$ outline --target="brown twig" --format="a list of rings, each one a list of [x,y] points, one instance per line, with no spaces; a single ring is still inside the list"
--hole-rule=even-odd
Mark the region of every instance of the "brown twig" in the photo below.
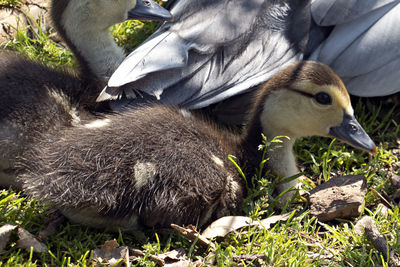
[[[381,200],[383,204],[389,208],[393,208],[391,203],[378,192],[373,188],[370,188],[371,191]]]
[[[139,257],[143,257],[146,255],[141,250],[137,249],[129,248],[129,254],[130,256]],[[165,265],[165,261],[162,259],[154,255],[149,255],[148,258],[152,261],[159,265],[159,266],[163,266]]]
[[[193,241],[197,240],[197,242],[201,245],[206,247],[210,247],[214,250],[216,249],[215,245],[209,240],[198,233],[194,227],[195,226],[190,225],[186,228],[173,224],[171,224],[171,227],[189,239]]]
[[[255,254],[253,255],[249,254],[245,254],[247,255],[233,256],[233,260],[236,262],[240,262],[241,260],[248,261],[253,261],[258,259],[265,260],[267,259],[267,256],[263,254]]]
[[[389,258],[389,266],[400,266],[400,257],[391,247],[386,241],[386,239],[379,231],[374,224],[374,222],[371,217],[365,216],[355,225],[355,232],[360,235],[362,235],[364,231],[368,239],[377,250],[382,254],[384,258]]]
[[[63,223],[66,219],[59,211],[56,211],[52,213],[50,218],[45,229],[41,230],[37,236],[37,237],[39,241],[43,241],[50,236],[51,236],[57,233],[57,227]]]

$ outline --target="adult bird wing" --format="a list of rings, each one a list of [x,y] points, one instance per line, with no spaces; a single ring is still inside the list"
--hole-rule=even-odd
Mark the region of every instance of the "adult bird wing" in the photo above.
[[[200,108],[246,91],[250,88],[265,81],[280,69],[293,61],[302,59],[308,37],[310,17],[309,0],[185,0],[176,0],[170,10],[174,17],[174,22],[165,23],[144,43],[129,55],[112,76],[107,87],[99,97],[99,100],[114,99],[124,94],[129,98],[134,98],[143,92],[156,97],[166,104],[183,106],[189,108]]]
[[[379,96],[392,94],[400,91],[400,44],[400,1],[394,0],[314,0],[311,6],[312,16],[317,26],[333,26],[333,30],[325,40],[321,42],[317,49],[311,53],[310,59],[320,61],[330,66],[342,78],[351,94],[362,96]]]

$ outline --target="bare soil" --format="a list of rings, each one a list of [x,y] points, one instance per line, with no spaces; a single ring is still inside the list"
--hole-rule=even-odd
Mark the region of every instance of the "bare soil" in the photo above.
[[[27,28],[31,31],[35,31],[39,27],[43,29],[48,29],[50,26],[50,21],[48,17],[48,4],[47,0],[26,0],[24,4],[14,8],[0,7],[0,44],[8,41],[14,38],[17,29],[23,30]]]

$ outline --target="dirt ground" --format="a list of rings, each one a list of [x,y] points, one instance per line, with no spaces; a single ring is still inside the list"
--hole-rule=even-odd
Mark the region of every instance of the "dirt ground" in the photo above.
[[[50,25],[50,21],[48,18],[48,0],[26,0],[23,5],[16,8],[8,8],[4,7],[0,8],[0,43],[4,43],[8,41],[13,38],[17,28],[20,29],[24,29],[29,25],[33,25],[33,30],[37,30],[38,25],[43,29],[47,29]]]

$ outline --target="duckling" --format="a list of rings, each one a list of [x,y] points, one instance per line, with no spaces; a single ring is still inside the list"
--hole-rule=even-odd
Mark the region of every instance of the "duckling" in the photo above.
[[[299,173],[292,150],[296,138],[315,135],[337,138],[354,146],[373,153],[377,148],[355,118],[349,96],[340,78],[325,64],[305,60],[289,66],[275,75],[260,87],[253,99],[253,105],[249,113],[248,123],[240,136],[176,107],[153,104],[128,110],[120,114],[108,115],[91,126],[80,126],[69,128],[52,135],[46,134],[21,157],[19,165],[26,170],[19,178],[27,194],[57,208],[72,221],[93,227],[120,227],[124,229],[137,229],[143,227],[168,227],[171,223],[205,225],[211,220],[231,213],[240,213],[242,200],[246,193],[244,182],[227,155],[233,155],[247,177],[254,173],[262,157],[258,147],[262,140],[262,132],[269,140],[278,135],[288,136],[291,140],[286,140],[269,155],[268,167],[277,174],[286,177]],[[295,185],[291,183],[280,186],[281,191]]]
[[[68,1],[52,0],[51,16],[57,30],[72,50],[77,58],[81,69],[77,72],[70,70],[58,70],[5,51],[0,51],[0,186],[7,186],[12,185],[18,188],[15,179],[14,161],[17,156],[38,137],[41,132],[52,131],[61,127],[75,126],[94,116],[90,112],[97,106],[95,99],[103,86],[106,78],[123,59],[122,50],[116,45],[108,31],[109,26],[129,18],[153,18],[158,14],[161,19],[170,19],[170,14],[158,5],[149,7],[144,1],[120,0],[116,1],[104,0],[74,0]]]
[[[221,122],[232,124],[243,123],[245,119],[241,115],[251,101],[250,94],[244,93],[255,90],[256,86],[266,81],[279,70],[297,60],[308,59],[322,62],[332,67],[344,81],[346,86],[351,94],[365,97],[389,95],[400,91],[399,77],[400,71],[400,33],[399,22],[400,2],[393,0],[368,1],[326,0],[260,0],[242,1],[220,0],[174,0],[171,6],[171,12],[176,19],[172,22],[166,22],[145,42],[128,56],[111,77],[107,86],[97,100],[116,99],[125,94],[129,100],[111,102],[113,109],[118,110],[121,106],[134,105],[142,96],[150,100],[172,105],[178,105],[190,109],[198,109],[227,100],[212,113],[226,113]]]
[[[57,31],[63,38],[79,60],[81,66],[84,74],[88,73],[107,81],[109,77],[121,63],[125,57],[123,50],[115,42],[109,31],[109,27],[128,19],[136,19],[171,20],[172,16],[169,12],[151,0],[68,0],[52,0],[51,16]]]

